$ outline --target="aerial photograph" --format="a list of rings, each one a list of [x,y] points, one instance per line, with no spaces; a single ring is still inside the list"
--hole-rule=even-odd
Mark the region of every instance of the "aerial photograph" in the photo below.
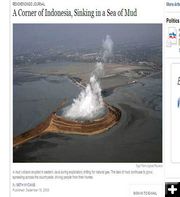
[[[74,162],[113,163],[162,162],[162,24],[13,24],[13,86],[12,91],[13,121],[13,162],[54,162],[59,163]]]

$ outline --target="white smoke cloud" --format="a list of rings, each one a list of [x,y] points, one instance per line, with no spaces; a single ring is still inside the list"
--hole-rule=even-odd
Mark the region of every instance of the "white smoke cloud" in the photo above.
[[[91,76],[95,75],[97,79],[98,79],[104,76],[104,64],[101,62],[97,62],[95,66],[95,68],[91,74]]]
[[[110,58],[112,57],[112,52],[114,43],[113,42],[110,36],[108,35],[106,35],[106,39],[104,40],[103,41],[103,55],[102,59],[103,57],[103,62],[107,62],[109,59]]]
[[[104,74],[104,64],[100,62],[96,63],[94,71],[91,74],[90,81],[87,85],[85,89],[80,92],[79,96],[75,99],[74,99],[72,104],[64,109],[63,114],[64,117],[75,120],[88,120],[93,119],[105,113],[105,108],[103,100],[101,93],[101,89],[100,85],[99,80]],[[108,34],[103,42],[103,62],[107,62],[108,58],[112,56],[113,41],[112,41],[110,36]]]
[[[72,105],[71,105],[66,108],[65,109],[63,115],[67,118],[73,119],[76,120],[87,120],[92,119],[98,116],[104,112],[104,105],[103,100],[101,94],[101,88],[94,74],[90,79],[90,82],[85,89],[81,91],[78,97],[79,98],[74,99]]]

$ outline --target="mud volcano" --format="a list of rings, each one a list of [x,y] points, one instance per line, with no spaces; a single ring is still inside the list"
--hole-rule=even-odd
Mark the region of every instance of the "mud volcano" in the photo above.
[[[61,133],[68,134],[89,135],[93,135],[101,133],[106,131],[112,127],[120,120],[121,114],[121,113],[119,109],[109,105],[109,104],[105,103],[106,111],[106,112],[102,117],[89,121],[80,121],[70,120],[59,115],[57,115],[58,110],[64,105],[64,101],[59,108],[58,106],[54,113],[53,111],[50,115],[46,120],[38,125],[34,128],[18,136],[13,139],[13,147],[15,147],[24,143],[34,138],[38,137],[47,133]]]
[[[112,55],[113,42],[108,34],[105,40],[103,40],[102,47],[103,45],[102,61],[95,64],[95,67],[90,76],[89,82],[82,90],[77,98],[73,100],[73,103],[65,108],[63,113],[59,115],[59,111],[63,109],[64,102],[52,113],[50,115],[45,121],[41,123],[36,127],[14,138],[14,147],[21,144],[25,143],[29,140],[42,135],[46,133],[52,133],[50,132],[59,133],[71,134],[86,135],[92,135],[101,133],[107,130],[115,125],[120,119],[121,114],[120,110],[104,102],[101,93],[100,79],[104,74],[104,63],[108,61],[108,60]],[[103,111],[105,113],[100,113]]]

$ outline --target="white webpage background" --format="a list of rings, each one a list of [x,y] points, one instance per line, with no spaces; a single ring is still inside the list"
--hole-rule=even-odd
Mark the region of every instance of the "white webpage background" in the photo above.
[[[164,21],[163,16],[163,12],[164,2],[155,0],[147,1],[138,0],[134,1],[126,0],[122,1],[114,0],[109,1],[107,0],[76,1],[70,0],[63,1],[53,0],[46,1],[46,7],[52,8],[52,7],[61,9],[83,7],[91,9],[106,9],[108,8],[117,10],[120,7],[138,8],[138,17],[113,17],[97,18],[93,19],[89,18],[74,18],[73,20],[69,18],[49,17],[44,18],[42,17],[37,18],[29,17],[11,17],[11,25],[14,23],[161,23]],[[79,197],[84,196],[115,196],[125,196],[127,190],[129,190],[129,184],[163,184],[164,178],[164,170],[159,170],[154,177],[143,178],[138,176],[128,177],[109,177],[107,180],[100,177],[91,182],[86,181],[86,182],[81,181],[70,183],[69,182],[53,183],[52,187],[54,192],[50,194],[54,196],[75,196],[77,193]],[[4,114],[1,113],[3,124],[2,132],[7,131],[5,135],[8,140],[9,138],[7,127],[9,124],[7,116],[8,116],[9,103],[9,86],[12,92],[12,80],[10,87],[9,84],[9,64],[12,65],[12,50],[11,53],[11,62],[9,59],[8,49],[8,31],[9,33],[8,21],[4,20],[4,19],[8,12],[2,9],[1,15],[3,13],[2,17],[4,25],[1,32],[4,39],[1,38],[3,48],[1,47],[2,54],[7,53],[8,55],[3,55],[1,64],[4,65],[1,80],[1,84],[3,92],[1,107],[2,111],[8,112],[5,120]],[[130,169],[135,167],[135,164],[126,164],[122,163],[116,164],[67,164],[63,163],[59,164],[12,164],[12,154],[11,152],[11,170],[26,169],[72,169],[110,169]],[[6,140],[1,139],[3,146],[8,148],[5,150],[4,158],[2,158],[3,162],[3,168],[5,173],[4,177],[7,177],[8,167],[8,162],[9,147]],[[169,132],[168,122],[168,118],[166,115],[165,118],[163,128],[164,128],[163,132]],[[165,72],[164,77],[167,82],[169,79],[169,73]],[[11,134],[10,139],[12,139],[12,116],[11,119]],[[10,33],[11,43],[12,45],[12,27]],[[169,86],[167,86],[166,93],[170,92]],[[46,183],[41,183],[47,185],[52,184],[47,181]],[[14,196],[22,196],[18,194],[13,194]],[[163,114],[167,108],[165,106]],[[44,194],[44,196],[50,196],[48,194]],[[8,187],[3,188],[7,191]],[[12,102],[12,93],[11,95],[11,104]],[[32,194],[28,194],[27,196],[32,196]],[[168,95],[164,95],[164,97],[168,97]],[[13,148],[11,144],[9,148]],[[12,67],[11,69],[11,75],[12,73]],[[170,147],[166,147],[167,150]]]

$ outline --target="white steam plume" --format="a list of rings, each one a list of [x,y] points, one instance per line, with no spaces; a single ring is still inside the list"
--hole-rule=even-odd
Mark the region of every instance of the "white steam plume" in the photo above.
[[[90,81],[87,85],[85,89],[80,92],[79,96],[75,99],[74,99],[72,104],[71,105],[64,108],[63,115],[64,117],[75,120],[88,120],[93,119],[105,113],[105,109],[104,104],[101,93],[101,88],[98,79],[104,75],[104,67],[103,63],[99,62],[97,63],[96,63],[94,71],[91,74]],[[103,62],[107,62],[107,61],[112,55],[113,42],[108,34],[103,42]]]
[[[110,36],[108,35],[106,35],[106,39],[104,40],[103,41],[103,55],[102,59],[103,57],[103,62],[107,62],[112,56],[113,44],[113,42]]]

